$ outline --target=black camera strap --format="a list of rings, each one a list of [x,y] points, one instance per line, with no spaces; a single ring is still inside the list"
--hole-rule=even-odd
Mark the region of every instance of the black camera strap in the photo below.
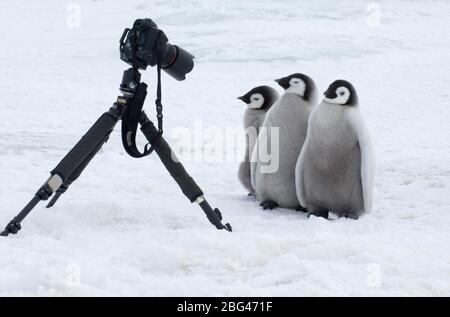
[[[158,129],[158,133],[154,139],[149,143],[145,144],[144,153],[142,156],[146,156],[152,153],[155,147],[158,143],[158,139],[162,136],[163,132],[163,115],[162,111],[163,111],[162,99],[161,68],[161,56],[162,55],[158,54],[157,61],[157,96],[155,100],[156,109],[157,115]]]
[[[126,109],[122,117],[122,141],[124,148],[129,155],[135,158],[140,158],[148,155],[151,153],[149,149],[145,148],[143,154],[137,149],[136,140],[137,129],[141,115],[142,110],[147,93],[147,85],[144,83],[139,83],[136,89],[133,97],[128,101]]]
[[[160,135],[164,134],[163,133],[163,115],[162,110],[163,112],[162,99],[162,93],[161,72],[161,55],[160,53],[158,57],[157,68],[157,96],[155,102],[157,115],[158,125],[158,130]]]

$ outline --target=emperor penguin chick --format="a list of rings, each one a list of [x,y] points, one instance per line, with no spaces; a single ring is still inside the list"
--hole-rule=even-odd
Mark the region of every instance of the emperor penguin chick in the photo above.
[[[247,189],[250,195],[254,195],[255,191],[251,183],[250,168],[250,160],[258,134],[266,113],[277,100],[279,96],[276,90],[268,86],[259,86],[252,89],[244,95],[237,98],[244,102],[247,106],[244,116],[243,122],[245,131],[246,140],[244,160],[239,164],[238,177],[243,186]]]
[[[373,151],[368,132],[360,114],[357,94],[351,83],[343,80],[335,80],[325,92],[323,101],[314,109],[310,116],[307,137],[296,166],[296,184],[298,198],[302,206],[306,207],[310,214],[327,218],[330,211],[340,216],[356,219],[365,212],[370,211],[372,204],[372,197],[375,162]]]
[[[251,170],[252,185],[255,189],[256,195],[261,202],[262,209],[272,209],[276,207],[296,208],[300,207],[295,188],[295,166],[306,136],[309,115],[317,101],[316,86],[312,78],[300,73],[296,73],[275,81],[284,88],[285,92],[277,103],[273,105],[266,115],[252,155]]]

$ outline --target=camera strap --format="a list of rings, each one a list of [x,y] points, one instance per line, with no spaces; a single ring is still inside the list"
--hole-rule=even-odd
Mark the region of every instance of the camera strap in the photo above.
[[[153,149],[149,150],[147,144],[142,154],[137,148],[136,141],[137,130],[142,110],[147,93],[147,85],[144,83],[139,83],[137,87],[133,97],[129,100],[124,114],[122,117],[122,141],[124,148],[129,155],[135,158],[140,158],[149,155]]]
[[[161,58],[162,60],[161,51],[156,50],[156,44],[154,48],[158,53],[156,58],[157,70],[157,89],[155,101],[158,125],[158,133],[154,139],[149,143],[145,145],[143,153],[138,150],[136,143],[136,138],[137,130],[143,107],[147,93],[147,85],[144,83],[139,83],[134,95],[127,107],[122,120],[122,139],[125,150],[131,156],[135,158],[142,158],[152,153],[158,140],[163,135],[163,117],[161,71]],[[159,39],[161,33],[159,33],[157,39]]]
[[[158,56],[157,71],[157,96],[155,102],[157,115],[158,125],[158,130],[160,135],[164,134],[163,133],[163,115],[162,110],[163,112],[162,99],[162,93],[161,72],[161,56]]]
[[[155,41],[155,46],[154,48],[157,53],[156,57],[157,75],[157,90],[155,102],[156,108],[158,127],[158,133],[154,139],[144,147],[144,156],[148,155],[153,152],[154,148],[158,143],[158,139],[162,136],[163,132],[163,117],[162,92],[161,69],[162,52],[156,48],[158,42],[162,33],[163,32],[159,30],[157,38],[157,41]]]

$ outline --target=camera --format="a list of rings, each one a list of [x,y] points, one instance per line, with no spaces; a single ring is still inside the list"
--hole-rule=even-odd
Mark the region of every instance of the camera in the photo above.
[[[180,81],[185,79],[185,75],[193,69],[194,65],[194,56],[182,48],[178,46],[170,44],[167,37],[163,31],[159,29],[155,23],[150,19],[139,19],[134,22],[132,29],[126,28],[124,31],[120,40],[120,58],[127,63],[138,69],[144,70],[149,66],[159,65],[164,71],[174,78]]]

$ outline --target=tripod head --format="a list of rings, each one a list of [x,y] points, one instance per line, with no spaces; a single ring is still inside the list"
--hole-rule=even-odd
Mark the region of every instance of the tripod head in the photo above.
[[[141,74],[137,68],[130,68],[126,70],[125,70],[123,74],[122,81],[119,88],[121,92],[125,95],[130,96],[134,95],[136,89],[140,82],[141,78]]]

